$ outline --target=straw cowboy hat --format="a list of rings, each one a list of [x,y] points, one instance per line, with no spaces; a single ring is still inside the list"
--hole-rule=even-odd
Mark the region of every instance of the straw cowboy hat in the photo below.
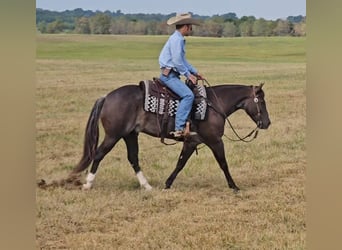
[[[170,25],[181,25],[185,24],[200,25],[200,20],[192,18],[191,14],[189,13],[181,13],[183,14],[178,14],[175,16],[168,19],[167,24]]]

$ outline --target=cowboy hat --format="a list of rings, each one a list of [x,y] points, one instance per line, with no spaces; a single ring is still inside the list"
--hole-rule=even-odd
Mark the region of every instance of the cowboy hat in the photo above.
[[[200,20],[192,18],[191,14],[189,13],[181,13],[183,14],[178,14],[175,16],[168,19],[167,24],[170,25],[181,25],[185,24],[200,25]]]

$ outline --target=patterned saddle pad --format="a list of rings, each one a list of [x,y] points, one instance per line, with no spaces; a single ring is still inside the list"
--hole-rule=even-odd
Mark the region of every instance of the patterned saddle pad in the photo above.
[[[144,106],[144,110],[149,112],[156,113],[161,115],[165,113],[172,117],[175,116],[179,103],[180,97],[173,92],[161,83],[159,79],[152,80],[145,80],[140,82],[140,84],[144,84],[145,91]],[[193,91],[195,95],[195,98],[191,114],[192,119],[199,120],[204,120],[206,115],[207,108],[207,104],[206,97],[207,99],[206,88],[202,85],[197,84],[194,88]]]

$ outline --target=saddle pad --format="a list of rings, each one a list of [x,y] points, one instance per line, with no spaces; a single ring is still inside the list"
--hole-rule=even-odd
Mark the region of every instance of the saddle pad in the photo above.
[[[196,106],[195,109],[194,115],[196,120],[204,120],[205,118],[206,113],[207,109],[207,100],[206,102],[207,95],[205,86],[197,84],[198,85],[195,85],[197,88],[198,93],[200,97],[200,100]]]
[[[143,81],[145,87],[144,110],[153,113],[157,113],[161,115],[167,112],[169,116],[174,117],[177,110],[179,103],[179,99],[168,97],[168,104],[166,103],[165,94],[160,92],[160,96],[156,96],[155,94],[151,93],[150,88],[151,90],[150,84],[156,84],[152,81],[148,80]],[[206,96],[206,90],[204,86],[200,85],[196,85],[199,96],[196,95],[195,103],[193,108],[194,112],[193,114],[194,119],[199,120],[204,120],[207,108]],[[197,101],[197,99],[198,98],[201,100]]]

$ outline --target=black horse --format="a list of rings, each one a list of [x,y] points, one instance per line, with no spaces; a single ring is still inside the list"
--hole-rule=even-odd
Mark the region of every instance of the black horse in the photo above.
[[[147,189],[152,189],[143,174],[139,165],[138,154],[138,136],[140,132],[156,137],[160,137],[161,132],[160,119],[157,115],[150,112],[145,111],[143,107],[144,97],[144,89],[139,85],[126,85],[111,92],[104,97],[99,98],[94,105],[87,123],[85,134],[83,155],[79,163],[73,170],[69,177],[75,176],[86,169],[92,163],[91,169],[86,178],[86,182],[83,186],[84,189],[89,189],[92,185],[100,162],[122,137],[125,142],[128,153],[128,159],[134,170],[141,185]],[[197,134],[184,138],[183,147],[181,152],[175,169],[166,181],[166,189],[170,188],[177,175],[182,169],[199,144],[203,143],[211,149],[220,167],[224,173],[229,187],[236,191],[240,190],[233,180],[229,172],[224,150],[223,138],[225,121],[228,116],[239,109],[244,109],[247,113],[260,129],[267,129],[271,123],[269,117],[264,98],[264,92],[260,83],[260,86],[231,85],[219,85],[211,87],[206,87],[207,95],[208,108],[205,120],[199,121],[193,120],[191,124],[191,130],[195,130]],[[99,129],[98,124],[100,118],[105,132],[104,139],[98,148]],[[173,130],[174,126],[174,118],[169,118],[171,119],[167,126],[167,131]],[[173,139],[172,136],[167,134],[167,138]]]

